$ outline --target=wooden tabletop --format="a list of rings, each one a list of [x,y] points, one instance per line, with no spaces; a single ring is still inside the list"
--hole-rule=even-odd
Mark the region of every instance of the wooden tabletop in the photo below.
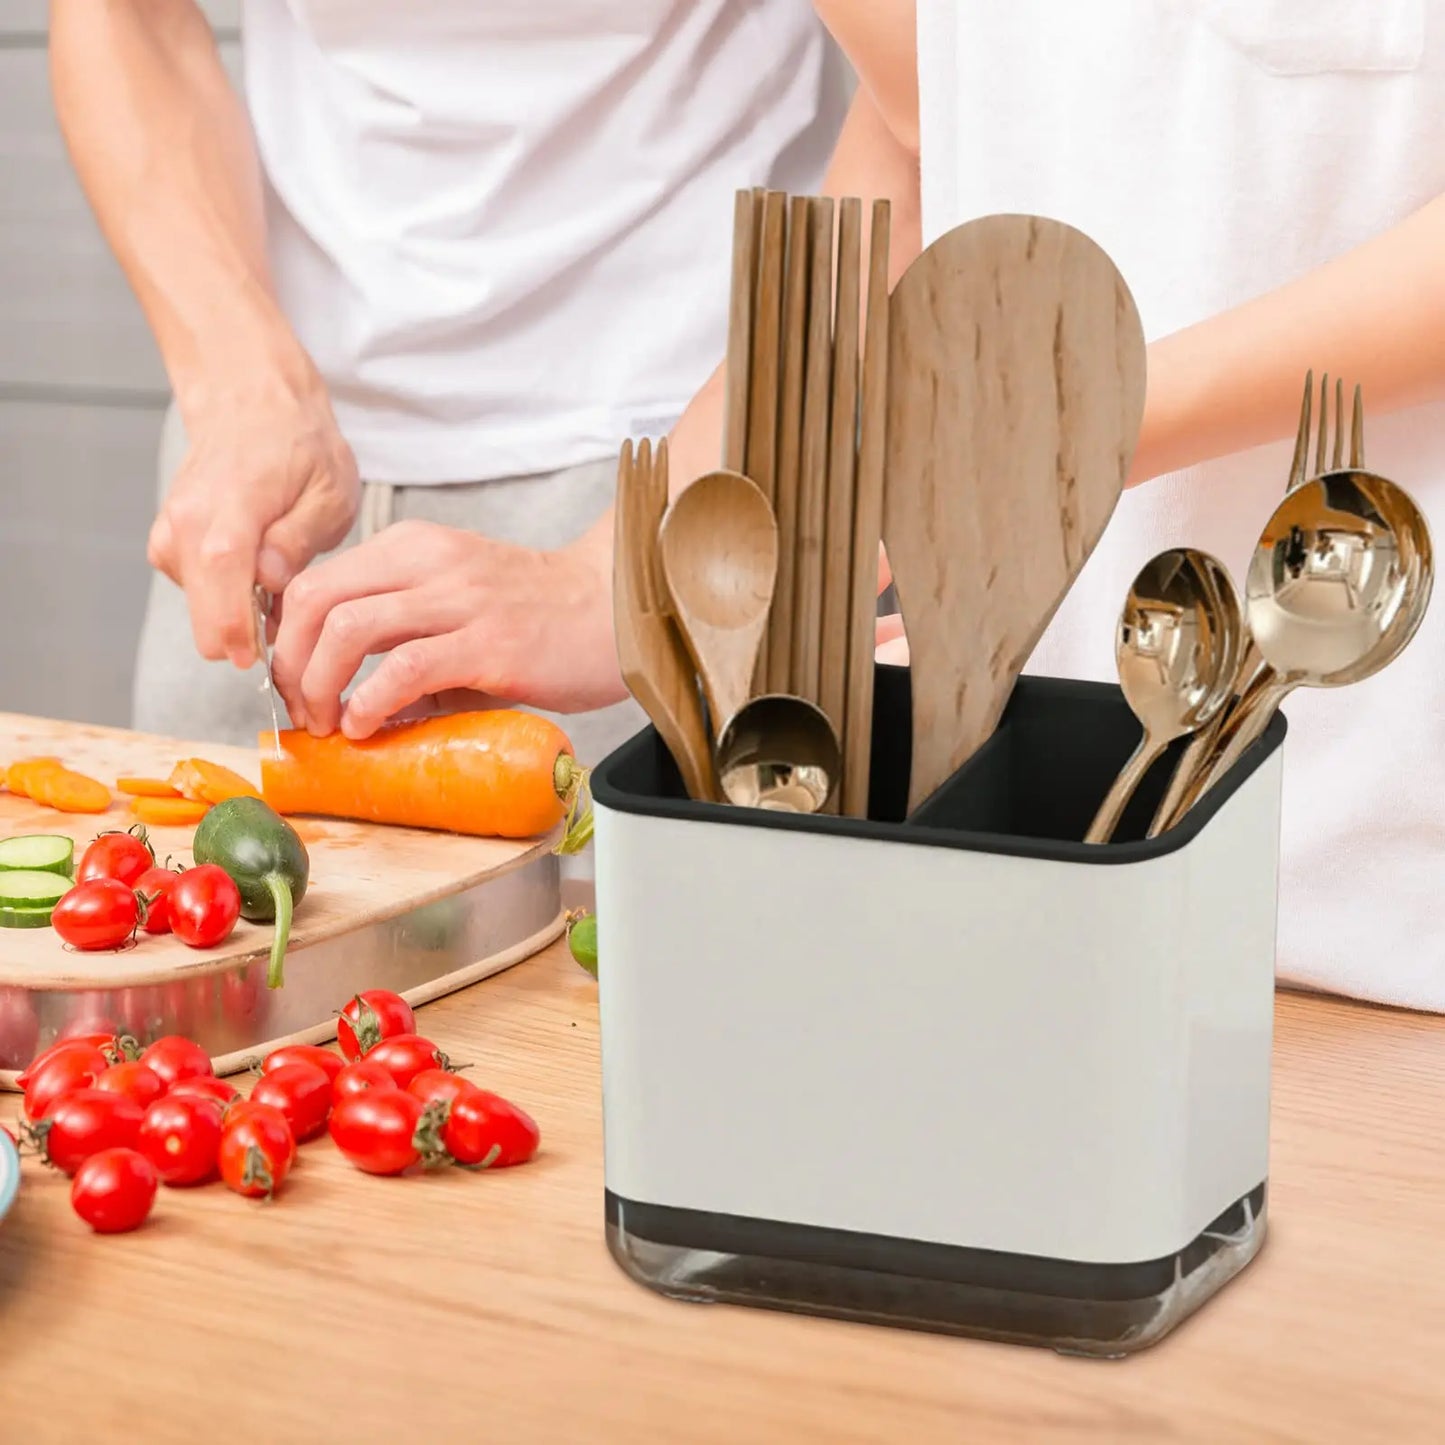
[[[1445,1021],[1283,994],[1279,997],[1270,1234],[1259,1260],[1158,1347],[1120,1363],[1064,1359],[1042,1351],[661,1299],[623,1277],[604,1249],[596,988],[560,947],[421,1011],[420,1025],[479,1079],[528,1107],[542,1126],[544,1154],[518,1170],[379,1181],[351,1170],[325,1141],[308,1146],[282,1197],[262,1207],[219,1188],[161,1194],[151,1224],[131,1236],[93,1237],[68,1210],[66,1182],[28,1160],[20,1200],[0,1229],[0,1441],[63,1445],[92,1438],[100,1421],[150,1445],[453,1442],[626,1442],[630,1445],[915,1442],[1420,1442],[1445,1439],[1445,1268]]]

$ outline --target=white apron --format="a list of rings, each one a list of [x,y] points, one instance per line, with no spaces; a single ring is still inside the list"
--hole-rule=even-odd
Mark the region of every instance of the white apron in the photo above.
[[[1020,210],[1057,217],[1088,233],[1112,255],[1134,294],[1151,341],[1287,282],[1391,226],[1445,189],[1445,0],[1119,0],[1079,5],[1046,0],[918,0],[925,242],[979,214]],[[1342,691],[1298,690],[1288,699],[1279,968],[1281,979],[1389,1002],[1445,1011],[1445,600],[1438,595],[1421,631],[1400,659],[1373,680]],[[1126,494],[1102,543],[1033,657],[1029,672],[1113,680],[1113,629],[1128,584],[1156,549],[1189,543],[1221,556],[1241,585],[1251,546],[1284,487],[1293,443],[1279,443],[1156,480]],[[1425,509],[1439,546],[1445,542],[1445,405],[1371,415],[1366,397],[1367,464],[1406,487]],[[1315,367],[1350,376],[1349,357],[1321,357]]]

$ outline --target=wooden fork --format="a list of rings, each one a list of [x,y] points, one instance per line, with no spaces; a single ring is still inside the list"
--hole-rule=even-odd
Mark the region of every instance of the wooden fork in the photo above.
[[[630,692],[647,713],[676,762],[690,799],[718,801],[719,793],[695,671],[668,609],[658,549],[658,532],[668,499],[668,458],[665,438],[655,447],[645,438],[635,450],[631,439],[623,444],[619,464],[614,543],[614,625],[622,674]]]

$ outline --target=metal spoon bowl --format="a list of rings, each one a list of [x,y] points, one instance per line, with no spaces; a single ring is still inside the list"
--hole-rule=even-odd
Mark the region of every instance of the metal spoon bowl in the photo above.
[[[1406,491],[1380,475],[1347,468],[1323,474],[1287,495],[1266,526],[1251,560],[1245,589],[1248,623],[1265,665],[1236,710],[1201,794],[1221,778],[1265,731],[1284,697],[1297,686],[1336,687],[1363,681],[1391,663],[1412,640],[1428,608],[1434,577],[1433,547],[1426,519]]]
[[[1155,760],[1171,742],[1194,731],[1210,720],[1230,696],[1243,643],[1243,621],[1235,590],[1226,570],[1214,557],[1190,547],[1162,551],[1143,567],[1131,587],[1120,620],[1115,644],[1120,686],[1143,729],[1141,740],[1103,801],[1084,840],[1100,844],[1110,838],[1131,796]]]
[[[801,813],[815,813],[825,807],[841,771],[841,750],[837,734],[823,711],[801,698],[785,694],[765,694],[749,701],[720,729],[716,749],[717,771],[724,796],[735,805]]]

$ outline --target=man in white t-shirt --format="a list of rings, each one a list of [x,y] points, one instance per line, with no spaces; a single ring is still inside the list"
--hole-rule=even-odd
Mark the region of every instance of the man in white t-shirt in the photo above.
[[[717,463],[734,192],[750,185],[897,196],[896,233],[917,232],[916,161],[882,116],[915,113],[912,25],[884,30],[868,0],[819,0],[817,8],[865,77],[848,110],[848,68],[807,0],[243,0],[244,103],[230,87],[197,0],[106,5],[54,0],[50,45],[58,115],[86,191],[152,325],[176,395],[161,461],[163,497],[148,549],[156,569],[135,682],[137,725],[182,736],[253,741],[258,720],[250,605],[253,582],[283,596],[274,670],[294,722],[362,737],[400,709],[463,689],[560,712],[580,754],[591,761],[640,724],[620,682],[610,626],[610,513],[620,441],[672,430],[678,484]]]

